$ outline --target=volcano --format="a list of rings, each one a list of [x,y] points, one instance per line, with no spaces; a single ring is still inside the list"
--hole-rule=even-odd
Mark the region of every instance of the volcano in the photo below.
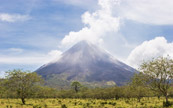
[[[102,85],[106,85],[105,84],[109,85],[114,84],[118,85],[122,85],[129,81],[130,79],[133,75],[135,71],[133,68],[116,59],[110,54],[106,51],[97,46],[96,45],[86,41],[80,41],[65,52],[61,55],[61,58],[55,61],[49,63],[42,66],[38,69],[36,71],[37,73],[47,80],[49,80],[49,82],[58,84],[58,86],[62,86],[67,83],[73,81],[78,81],[83,82],[86,84],[93,84],[97,85],[98,83]],[[57,83],[60,82],[62,83]]]

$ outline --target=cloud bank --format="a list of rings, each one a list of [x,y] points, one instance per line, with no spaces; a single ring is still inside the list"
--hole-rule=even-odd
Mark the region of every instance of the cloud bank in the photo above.
[[[22,50],[24,49],[15,48],[11,48],[7,50],[10,55],[8,55],[0,54],[0,64],[18,64],[29,65],[33,65],[44,64],[51,61],[59,59],[59,58],[62,53],[61,51],[57,50],[52,50],[46,54],[40,53],[34,53],[26,51]],[[17,52],[17,56],[16,54]]]
[[[155,37],[157,38],[148,41],[144,41],[141,45],[137,46],[130,54],[128,57],[127,62],[130,65],[137,68],[143,61],[150,60],[153,58],[155,58],[159,56],[165,56],[169,55],[169,56],[173,57],[173,42],[169,43],[164,37]]]

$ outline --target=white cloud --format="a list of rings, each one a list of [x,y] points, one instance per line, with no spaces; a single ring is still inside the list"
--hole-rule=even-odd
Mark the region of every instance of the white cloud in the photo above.
[[[8,22],[12,22],[23,21],[29,20],[31,17],[27,15],[13,14],[4,13],[0,13],[0,21]]]
[[[120,26],[120,21],[124,22],[122,21],[125,19],[133,20],[139,22],[149,24],[162,25],[166,25],[173,24],[173,10],[173,1],[171,0],[98,0],[98,6],[100,6],[101,7],[94,12],[85,12],[82,16],[82,21],[85,25],[81,30],[77,31],[73,31],[69,32],[69,34],[65,36],[61,42],[62,45],[71,45],[81,40],[88,40],[92,42],[97,43],[103,42],[103,41],[107,35],[108,36],[109,32],[113,32],[113,33],[117,32]],[[76,0],[72,3],[81,5],[81,3],[85,3],[85,1]],[[66,2],[70,3],[74,0],[65,0]],[[114,36],[115,39],[118,36]]]
[[[48,54],[52,59],[51,60],[53,61],[58,59],[62,56],[59,56],[63,53],[61,51],[57,50],[53,50],[48,53]]]
[[[164,37],[156,37],[155,39],[148,41],[143,42],[142,44],[138,46],[132,51],[128,57],[127,62],[130,65],[137,68],[143,61],[150,60],[153,58],[155,58],[159,56],[165,56],[169,55],[169,56],[173,57],[173,42],[169,43],[167,41]]]
[[[49,52],[47,53],[49,54],[37,53],[29,52],[25,52],[21,54],[15,55],[5,55],[1,54],[0,57],[0,64],[25,64],[32,65],[37,64],[42,65],[56,59],[56,60],[60,58],[60,56],[62,53],[62,52],[57,50],[53,50]]]
[[[112,16],[112,6],[113,6],[118,3],[114,0],[99,0],[98,4],[100,7],[100,9],[95,11],[96,12],[91,13],[89,12],[85,12],[82,16],[82,21],[84,24],[85,25],[80,31],[76,32],[72,31],[67,35],[64,38],[61,43],[63,44],[61,45],[70,45],[75,43],[81,40],[87,40],[92,42],[99,43],[103,41],[102,38],[103,37],[105,37],[108,32],[117,32],[117,31],[119,28],[119,18],[115,17]]]
[[[7,49],[8,52],[17,53],[22,53],[23,51],[23,49],[19,48],[11,48]]]
[[[119,14],[118,15],[124,18],[136,21],[143,23],[152,24],[160,25],[169,24],[167,25],[173,24],[173,0],[120,0],[120,5],[115,8],[115,12]]]
[[[108,43],[106,44],[113,44],[110,46],[114,46],[115,50],[111,50],[114,51],[116,57],[119,57],[125,59],[129,53],[136,45],[134,42],[132,46],[131,43],[133,43],[128,41],[125,36],[119,36],[117,35],[121,25],[120,24],[126,19],[137,21],[142,23],[151,24],[161,25],[168,24],[173,24],[173,14],[171,10],[173,10],[173,1],[171,0],[151,0],[153,1],[145,0],[98,0],[98,5],[101,7],[94,12],[85,12],[82,16],[82,22],[83,22],[85,26],[80,30],[75,32],[76,31],[73,31],[69,32],[69,34],[65,36],[61,42],[61,46],[68,45],[72,45],[77,42],[81,40],[87,40],[97,44],[99,44],[107,41]],[[118,49],[123,49],[126,51],[118,51]],[[115,42],[109,40],[119,40]],[[109,35],[111,34],[112,36]],[[102,46],[104,45],[103,43]]]

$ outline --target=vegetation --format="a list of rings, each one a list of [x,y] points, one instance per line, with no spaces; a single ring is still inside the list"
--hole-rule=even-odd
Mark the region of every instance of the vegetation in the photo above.
[[[7,91],[6,92],[11,95],[15,94],[17,96],[15,97],[21,98],[23,104],[25,104],[25,98],[27,98],[33,95],[35,87],[36,87],[36,84],[42,81],[40,76],[39,76],[35,73],[33,73],[25,71],[24,72],[20,70],[14,70],[12,71],[8,71],[7,74],[6,79],[5,79],[3,84]]]
[[[151,92],[145,85],[143,82],[143,78],[140,77],[142,77],[141,74],[134,74],[134,76],[131,81],[129,85],[130,85],[131,89],[131,91],[130,89],[131,93],[135,93],[133,94],[135,98],[136,97],[140,103],[140,100],[142,97],[151,96],[152,93]]]
[[[22,102],[18,99],[0,99],[0,107],[3,108],[163,108],[162,105],[163,103],[161,102],[165,99],[164,98],[160,98],[160,99],[154,97],[150,98],[142,98],[140,103],[138,100],[134,98],[129,99],[123,99],[123,98],[118,100],[112,99],[106,99],[108,100],[102,99],[68,99],[70,98],[62,99],[56,99],[52,98],[44,99],[26,99],[26,103],[25,105],[21,103]],[[173,101],[173,99],[170,99],[170,101]],[[170,106],[169,108],[171,108]]]
[[[78,92],[81,86],[80,82],[76,81],[75,81],[73,82],[72,82],[71,86],[73,87],[76,93]]]
[[[141,70],[140,68],[142,74],[141,75],[143,76],[139,77],[143,81],[145,86],[146,86],[152,90],[156,92],[161,92],[164,97],[165,95],[166,103],[170,103],[168,101],[168,92],[170,88],[173,81],[173,60],[168,57],[167,58],[161,57],[158,58],[154,59],[153,60],[148,62],[144,62],[141,66]]]
[[[4,79],[0,79],[0,106],[3,108],[24,108],[22,107],[29,108],[55,108],[59,107],[64,108],[88,108],[92,107],[96,108],[111,107],[120,108],[124,107],[131,108],[148,108],[146,107],[155,108],[153,107],[161,108],[162,106],[167,107],[173,107],[173,61],[168,58],[164,58],[160,57],[147,62],[143,63],[140,68],[139,73],[134,74],[134,75],[129,83],[123,86],[116,86],[101,88],[90,88],[86,87],[79,82],[75,81],[71,83],[71,89],[57,89],[45,86],[42,78],[35,73],[28,71],[17,70],[7,71],[7,75]],[[164,96],[166,101],[164,101]],[[168,100],[169,97],[169,102]]]

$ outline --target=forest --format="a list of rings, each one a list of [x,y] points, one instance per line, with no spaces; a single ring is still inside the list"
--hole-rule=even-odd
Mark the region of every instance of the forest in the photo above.
[[[21,69],[10,70],[6,72],[6,77],[0,79],[0,105],[3,108],[45,108],[104,108],[125,108],[123,107],[132,108],[148,108],[148,107],[152,108],[173,107],[173,60],[168,57],[159,57],[146,62],[143,62],[141,66],[128,83],[122,86],[116,86],[100,88],[96,87],[94,88],[90,88],[82,84],[82,82],[74,81],[71,82],[71,89],[59,89],[53,88],[46,86],[43,78],[34,72],[28,71],[19,70]]]

